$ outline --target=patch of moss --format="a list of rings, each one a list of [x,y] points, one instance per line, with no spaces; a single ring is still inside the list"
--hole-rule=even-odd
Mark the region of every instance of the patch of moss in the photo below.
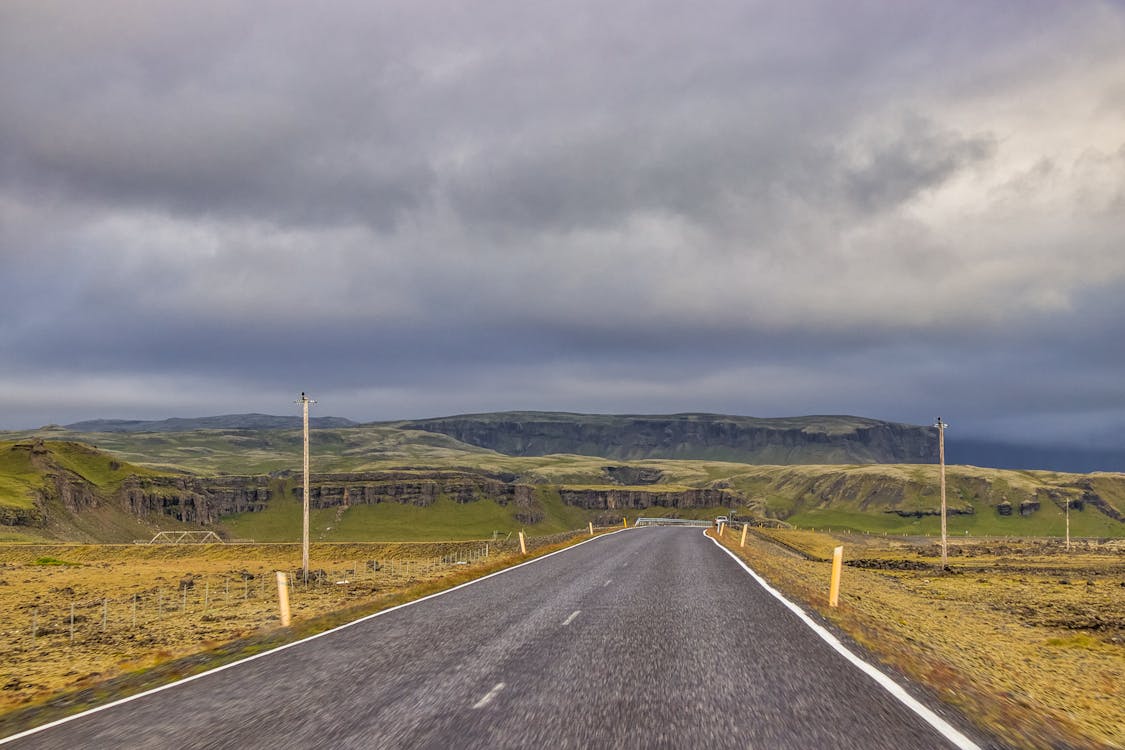
[[[50,556],[40,556],[30,563],[33,565],[42,566],[81,566],[81,563],[71,562],[63,560]]]

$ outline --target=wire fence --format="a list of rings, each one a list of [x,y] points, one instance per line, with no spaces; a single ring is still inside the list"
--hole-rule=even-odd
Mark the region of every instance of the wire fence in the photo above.
[[[156,580],[128,585],[128,592],[94,593],[65,586],[37,596],[34,601],[11,604],[0,615],[0,629],[10,653],[30,655],[39,649],[56,650],[117,643],[126,648],[137,643],[179,642],[228,638],[234,632],[278,625],[278,586],[272,570],[252,572],[246,569],[199,575],[186,574],[177,581]],[[312,565],[306,576],[301,568],[286,570],[290,606],[296,616],[310,616],[334,611],[373,597],[428,580],[434,580],[470,566],[519,551],[519,541],[514,538],[460,545],[433,557],[387,557],[383,559],[358,559],[342,564]],[[587,534],[587,528],[552,535],[526,538],[528,553]]]
[[[56,647],[105,642],[130,633],[134,640],[154,640],[159,629],[173,628],[187,631],[183,637],[189,637],[196,624],[219,623],[244,629],[273,624],[277,620],[278,588],[272,572],[233,570],[226,573],[184,576],[177,582],[151,582],[128,593],[103,594],[79,593],[67,587],[0,613],[0,627],[10,648]],[[480,563],[501,552],[492,545],[485,543],[437,557],[354,561],[348,564],[311,568],[307,577],[300,568],[287,571],[291,607],[317,614],[342,607],[355,600],[440,577],[462,567]]]

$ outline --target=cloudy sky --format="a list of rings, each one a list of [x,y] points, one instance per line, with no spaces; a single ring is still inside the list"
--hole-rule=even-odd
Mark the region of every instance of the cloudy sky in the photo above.
[[[0,430],[100,417],[156,418],[242,412],[297,413],[292,399],[307,389],[321,414],[371,420],[505,409],[637,412],[713,411],[764,416],[841,412],[925,424],[940,414],[964,435],[1078,444],[1125,442],[1125,4],[1111,0],[1060,2],[612,2],[209,2],[4,0],[0,13]]]

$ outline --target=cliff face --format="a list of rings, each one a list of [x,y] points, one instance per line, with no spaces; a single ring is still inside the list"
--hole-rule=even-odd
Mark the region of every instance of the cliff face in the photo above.
[[[310,476],[310,505],[317,508],[390,502],[409,504],[424,507],[432,504],[443,494],[460,504],[485,499],[493,499],[503,505],[515,501],[518,486],[496,475],[461,471],[403,472],[390,471],[334,474],[315,474]],[[301,497],[302,488],[298,486],[292,489],[293,497]]]
[[[561,487],[558,492],[564,503],[590,510],[641,510],[653,507],[692,508],[722,506],[733,507],[741,505],[745,499],[737,493],[727,489],[697,488],[688,489],[624,488],[573,488]]]
[[[932,428],[847,417],[812,417],[770,420],[716,415],[629,416],[527,414],[513,413],[462,416],[403,423],[404,428],[443,433],[463,442],[511,455],[528,456],[569,453],[625,460],[649,458],[709,459],[762,464],[881,463],[932,463],[937,461],[936,435]]]
[[[0,504],[0,523],[44,528],[55,522],[65,522],[68,517],[92,513],[110,517],[122,511],[140,521],[156,521],[165,516],[189,523],[210,524],[227,514],[264,509],[270,497],[268,477],[218,477],[210,478],[157,475],[123,463],[113,456],[83,443],[35,441],[9,445],[5,462],[26,478],[28,494],[33,500],[30,508]]]
[[[423,507],[431,505],[442,495],[458,503],[468,503],[491,499],[503,506],[512,505],[515,519],[520,523],[533,524],[542,520],[545,514],[535,495],[535,487],[516,483],[514,476],[480,472],[435,470],[428,472],[374,472],[310,475],[310,507],[323,508],[357,505],[371,505],[390,502],[408,504]],[[301,497],[303,490],[300,486],[292,488],[292,495],[296,498]]]
[[[212,478],[164,477],[145,478],[129,477],[114,497],[131,513],[144,520],[166,515],[188,523],[211,524],[223,515],[264,510],[271,496],[267,477],[226,477]]]
[[[746,499],[730,489],[716,488],[615,487],[538,487],[517,482],[514,477],[462,471],[434,471],[423,474],[412,472],[373,472],[353,474],[315,475],[310,476],[310,506],[317,508],[393,502],[424,506],[431,505],[441,495],[461,504],[489,499],[505,506],[512,505],[520,523],[532,524],[542,520],[545,514],[536,491],[557,491],[563,503],[589,510],[635,510],[653,507],[690,508],[741,505]],[[301,497],[302,487],[293,487],[293,498]],[[647,473],[643,479],[656,479]]]

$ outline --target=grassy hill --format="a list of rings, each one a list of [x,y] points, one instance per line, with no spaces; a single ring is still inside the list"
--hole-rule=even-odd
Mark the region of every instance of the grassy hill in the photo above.
[[[103,419],[85,421],[66,425],[64,429],[74,432],[183,432],[212,429],[227,430],[235,429],[248,430],[300,429],[302,421],[298,416],[279,416],[249,413],[196,418],[173,418],[162,420],[125,420]],[[331,428],[355,426],[356,422],[338,417],[310,417],[310,425],[319,428]]]
[[[313,430],[311,470],[322,478],[337,475],[336,485],[371,485],[359,473],[408,469],[422,478],[435,472],[474,472],[535,488],[536,521],[527,524],[503,498],[480,494],[463,503],[440,491],[427,506],[403,501],[358,502],[313,511],[314,538],[326,541],[481,538],[525,528],[539,534],[583,526],[589,520],[673,513],[686,517],[712,517],[731,509],[718,504],[682,506],[693,490],[719,490],[738,497],[734,511],[745,516],[774,519],[804,527],[828,527],[900,534],[929,534],[938,532],[938,467],[931,464],[853,464],[763,465],[722,461],[663,459],[621,460],[576,454],[510,455],[460,442],[449,436],[395,424]],[[259,509],[222,515],[210,527],[233,537],[282,542],[299,538],[300,506],[298,499],[301,440],[300,430],[203,430],[163,433],[130,432],[80,433],[54,428],[0,443],[0,540],[58,539],[128,541],[149,535],[153,528],[202,528],[170,517],[141,519],[123,511],[122,488],[130,477],[140,477],[157,504],[172,485],[203,477],[225,477],[228,484],[272,474],[270,500]],[[1125,537],[1125,475],[996,470],[954,465],[947,469],[951,533],[978,535],[1062,535],[1068,503],[1073,536]],[[848,431],[847,423],[827,418],[817,429]],[[565,504],[562,496],[586,498],[590,508]],[[607,507],[624,501],[638,507]]]
[[[0,541],[44,541],[48,540],[95,541],[125,541],[150,537],[156,528],[179,528],[183,526],[170,519],[168,525],[146,523],[113,502],[113,497],[130,478],[158,476],[158,472],[146,467],[129,464],[120,458],[79,442],[30,440],[26,441],[0,441]]]
[[[129,462],[162,471],[210,475],[223,474],[248,475],[300,469],[303,434],[300,429],[210,429],[181,432],[75,432],[61,428],[48,429],[10,434],[12,438],[79,441],[110,452]],[[385,426],[366,426],[354,428],[313,429],[311,453],[317,471],[357,471],[384,466],[388,461],[397,465],[457,463],[459,456],[493,452],[464,444],[446,436],[427,432],[403,430]]]
[[[84,436],[99,441],[98,446],[61,438],[77,436],[55,429],[36,437],[0,442],[0,542],[80,541],[123,542],[149,538],[158,530],[211,528],[229,537],[269,541],[292,541],[300,539],[301,509],[295,491],[301,485],[291,476],[271,480],[273,499],[263,511],[230,514],[211,526],[182,522],[171,516],[141,518],[128,512],[122,494],[130,477],[167,483],[240,471],[243,476],[290,470],[300,463],[300,431],[199,431],[192,433],[115,433]],[[520,523],[513,509],[486,498],[472,503],[458,503],[442,495],[429,507],[393,503],[313,510],[311,516],[312,534],[317,541],[370,541],[424,539],[479,539],[526,529],[535,534],[549,534],[584,526],[600,514],[563,505],[556,491],[537,494],[544,517],[534,524]],[[391,428],[376,428],[355,432],[343,430],[346,440],[331,429],[316,436],[316,472],[357,471],[422,462],[432,467],[457,466],[481,451],[470,447],[458,451],[449,438],[428,433],[412,434]],[[147,465],[125,459],[147,457],[151,460]]]

